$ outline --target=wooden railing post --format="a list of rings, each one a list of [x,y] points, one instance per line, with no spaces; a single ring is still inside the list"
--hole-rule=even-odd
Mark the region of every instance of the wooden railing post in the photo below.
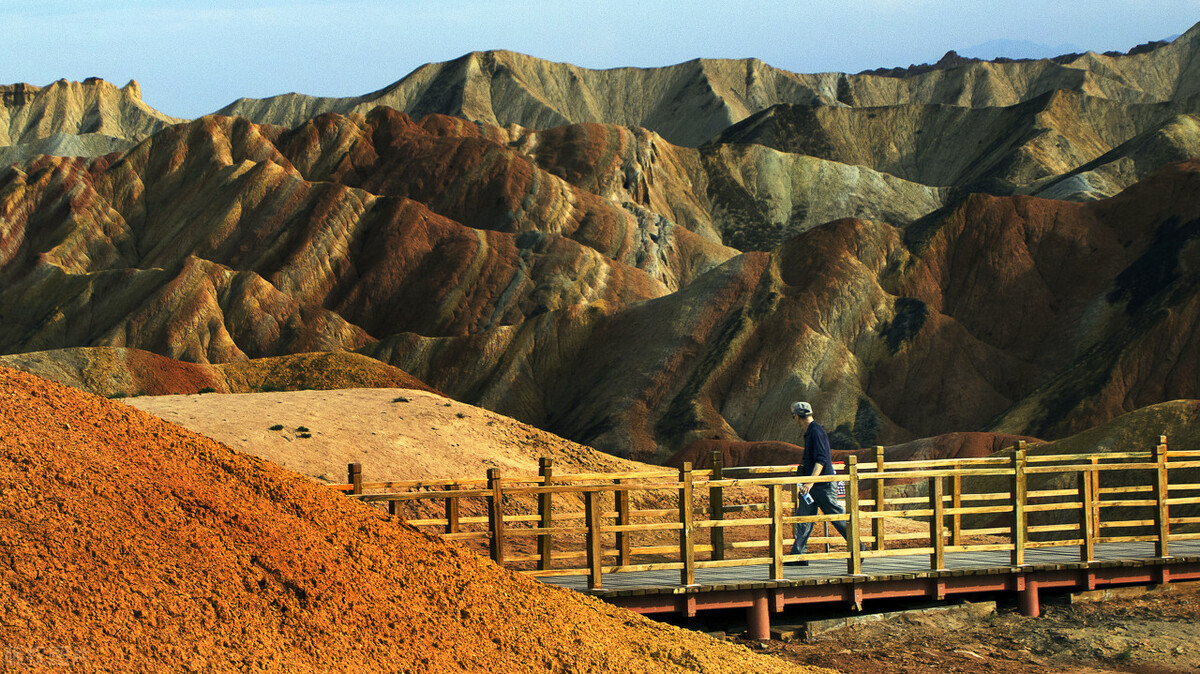
[[[695,585],[695,551],[693,525],[694,519],[692,462],[684,462],[679,472],[679,481],[681,485],[679,489],[680,549],[680,556],[683,567],[681,571],[681,585],[688,586]]]
[[[622,489],[615,492],[615,496],[617,515],[617,524],[623,526],[631,524],[631,518],[630,495],[628,489]],[[619,531],[616,536],[619,564],[623,566],[630,564],[632,532]],[[624,484],[623,480],[617,479],[616,484]]]
[[[1169,556],[1169,510],[1168,501],[1169,489],[1166,436],[1160,436],[1159,443],[1155,448],[1156,470],[1156,476],[1154,493],[1156,501],[1155,522],[1157,535],[1156,548],[1156,557],[1163,558]]]
[[[945,569],[944,507],[944,482],[942,477],[934,476],[929,478],[929,490],[930,507],[932,511],[930,518],[930,540],[933,551],[930,556],[931,570],[935,571]]]
[[[1013,549],[1011,555],[1011,565],[1016,566],[1023,565],[1027,534],[1025,509],[1027,498],[1027,484],[1025,472],[1026,460],[1026,441],[1017,441],[1013,448],[1012,465],[1014,473],[1012,479],[1012,496],[1013,508],[1012,535]]]
[[[585,513],[587,532],[587,539],[586,544],[587,550],[588,578],[587,585],[588,589],[597,589],[602,587],[602,561],[600,493],[593,491],[586,491],[584,495],[585,499]]]
[[[546,531],[538,536],[538,570],[549,570],[552,566],[553,551],[552,544],[552,535]],[[539,527],[547,530],[553,526],[552,492],[543,492],[538,495],[539,521]],[[541,486],[550,487],[553,477],[553,459],[543,456],[539,461],[539,474],[541,478]]]
[[[846,460],[847,477],[846,484],[846,508],[849,518],[847,522],[847,545],[849,553],[848,568],[848,573],[854,575],[860,574],[862,569],[861,537],[861,526],[859,508],[860,495],[857,460],[856,455],[849,455]]]
[[[501,471],[497,468],[492,468],[487,471],[488,488],[490,492],[488,499],[489,523],[491,546],[490,550],[492,559],[498,564],[503,566],[505,557],[505,536],[503,514],[503,496],[501,482]]]
[[[1080,530],[1083,543],[1080,552],[1080,561],[1085,562],[1095,561],[1095,540],[1096,534],[1094,513],[1095,505],[1095,495],[1093,491],[1093,470],[1084,469],[1079,472],[1078,488],[1079,498],[1081,504],[1080,523]]]
[[[451,496],[444,499],[445,518],[447,521],[445,528],[445,533],[457,533],[460,529],[460,516],[459,501],[458,497]],[[446,491],[452,491],[458,488],[458,484],[452,484],[446,486]]]
[[[954,547],[962,545],[962,537],[961,514],[960,510],[962,506],[962,476],[961,472],[962,464],[956,461],[953,465],[954,473],[952,480],[952,506],[955,511],[952,518],[952,536],[951,543]]]
[[[783,578],[783,532],[784,526],[782,522],[784,507],[783,485],[777,484],[771,484],[768,490],[768,505],[771,521],[769,529],[769,539],[771,560],[769,574],[770,580],[778,580]]]
[[[350,494],[363,494],[362,481],[362,467],[360,463],[350,463],[348,466],[348,483],[352,486]]]
[[[723,486],[710,486],[709,493],[709,515],[711,520],[719,521],[724,519]],[[724,560],[724,527],[717,526],[710,529],[710,540],[712,548],[711,560]],[[718,481],[723,479],[723,460],[719,451],[713,451],[711,457],[712,481]]]
[[[1091,488],[1092,498],[1092,512],[1090,513],[1093,519],[1092,526],[1095,538],[1102,535],[1101,509],[1099,505],[1101,498],[1101,472],[1098,468],[1101,460],[1097,457],[1093,457],[1090,462],[1095,468],[1089,472],[1092,482]]]
[[[875,539],[874,544],[875,550],[885,550],[885,518],[881,516],[885,509],[885,480],[882,476],[885,469],[885,463],[884,446],[875,446],[875,457],[876,471],[881,476],[874,480],[874,510],[877,516],[872,521],[872,531]]]

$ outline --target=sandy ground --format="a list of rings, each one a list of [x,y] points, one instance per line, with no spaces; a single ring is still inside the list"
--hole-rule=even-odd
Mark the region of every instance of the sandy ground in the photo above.
[[[797,664],[826,666],[842,671],[917,674],[940,674],[948,672],[994,672],[1008,674],[1135,672],[1147,674],[1180,674],[1200,671],[1200,583],[1178,583],[1151,589],[1133,587],[1109,591],[1107,596],[1072,604],[1065,595],[1043,597],[1041,618],[1022,617],[1011,604],[983,617],[965,612],[912,613],[884,622],[866,623],[821,634],[811,641],[773,642],[759,646],[761,650]]]
[[[622,460],[489,411],[421,390],[375,388],[265,393],[149,396],[124,399],[125,403],[223,443],[235,450],[263,458],[293,471],[330,483],[346,483],[348,463],[361,462],[364,482],[414,479],[484,478],[489,468],[501,468],[503,476],[537,475],[539,457],[551,457],[558,473],[627,471],[653,469],[645,464]]]

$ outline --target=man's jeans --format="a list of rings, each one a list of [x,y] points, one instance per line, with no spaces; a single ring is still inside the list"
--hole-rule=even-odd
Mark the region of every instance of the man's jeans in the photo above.
[[[809,492],[813,499],[813,504],[804,503],[802,496],[795,511],[795,516],[812,516],[817,514],[818,509],[827,515],[845,514],[844,510],[837,500],[835,483],[831,482],[814,483]],[[807,542],[812,532],[814,523],[810,522],[794,524],[794,541],[791,550],[788,554],[795,555],[805,553]],[[843,537],[848,539],[846,521],[832,521],[833,525]]]

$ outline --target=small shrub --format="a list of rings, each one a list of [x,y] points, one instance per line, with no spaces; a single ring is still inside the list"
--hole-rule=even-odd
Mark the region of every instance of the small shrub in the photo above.
[[[212,387],[202,387],[198,392],[198,394],[216,393],[216,389]]]
[[[466,418],[466,416],[464,413],[460,412],[456,414],[456,417],[460,419]]]
[[[311,438],[312,434],[308,432],[302,432],[297,436],[300,438]]]
[[[109,399],[119,399],[127,397],[127,394],[124,392],[113,392],[106,397]]]
[[[311,430],[304,426],[301,426],[297,427],[296,431],[302,433],[306,433],[310,431]]]
[[[396,403],[405,403],[410,402],[410,399],[406,397],[401,396],[396,398],[391,402]]]
[[[443,404],[444,407],[450,407],[451,405],[451,403],[447,403],[449,402]]]
[[[269,430],[274,431],[279,431],[284,429],[282,428],[284,428],[282,424],[276,424],[270,427],[269,426]]]

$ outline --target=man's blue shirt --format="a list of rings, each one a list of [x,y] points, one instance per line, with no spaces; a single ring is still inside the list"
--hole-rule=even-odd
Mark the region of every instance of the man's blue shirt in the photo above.
[[[832,461],[830,444],[826,431],[815,421],[810,423],[804,435],[805,449],[801,474],[808,476],[812,475],[813,469],[818,464],[822,466],[821,475],[831,475],[835,473]]]

